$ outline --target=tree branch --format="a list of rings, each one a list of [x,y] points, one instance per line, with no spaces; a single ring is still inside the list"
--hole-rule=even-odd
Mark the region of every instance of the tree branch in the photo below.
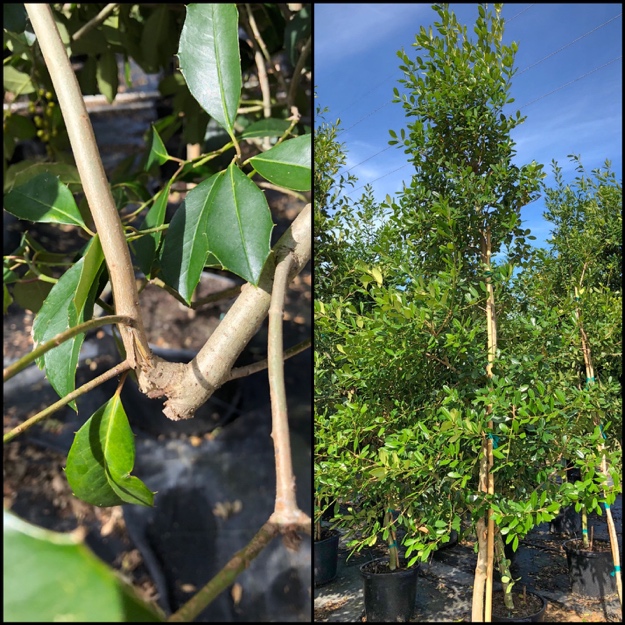
[[[129,361],[134,369],[138,363],[142,368],[151,368],[153,364],[140,312],[133,268],[120,217],[117,211],[100,157],[92,127],[76,77],[73,71],[64,45],[59,34],[49,5],[26,3],[25,7],[30,19],[57,95],[85,195],[97,230],[99,234],[113,289],[117,314],[133,318],[135,327],[120,325],[120,331]]]
[[[168,396],[164,413],[173,420],[190,418],[227,379],[236,359],[257,331],[268,313],[273,285],[275,258],[282,258],[285,253],[291,252],[294,260],[289,276],[290,281],[301,271],[310,258],[312,237],[311,205],[307,204],[273,248],[273,253],[266,262],[258,286],[247,284],[242,287],[241,293],[224,318],[194,359],[186,365],[174,363],[159,362],[158,371],[138,373],[141,390],[151,397]]]

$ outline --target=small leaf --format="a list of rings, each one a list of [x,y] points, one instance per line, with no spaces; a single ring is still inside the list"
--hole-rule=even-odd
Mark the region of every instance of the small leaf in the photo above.
[[[142,481],[130,474],[134,466],[135,457],[134,436],[130,428],[127,417],[119,396],[115,395],[112,399],[98,409],[78,431],[68,455],[66,473],[68,481],[75,495],[87,503],[101,507],[105,507],[130,503],[148,506],[153,506],[153,494]]]
[[[271,119],[264,119],[250,124],[242,133],[241,138],[246,139],[257,137],[280,137],[290,127],[290,123],[285,120],[269,118]]]
[[[152,125],[152,144],[145,167],[145,171],[148,171],[154,162],[158,162],[160,166],[168,160],[169,160],[169,156],[165,146],[156,128]]]
[[[311,135],[307,134],[284,142],[257,156],[251,158],[250,162],[256,171],[266,179],[275,184],[290,189],[302,191],[308,191],[311,187]]]
[[[151,271],[153,262],[163,234],[162,232],[155,232],[143,236],[132,244],[134,249],[138,265],[147,277],[151,277]],[[158,227],[163,225],[166,213],[167,204],[171,183],[171,179],[162,190],[159,191],[152,206],[146,216],[140,228],[142,230]]]
[[[10,213],[21,219],[42,223],[54,223],[76,225],[84,227],[84,222],[71,192],[57,177],[49,173],[42,173],[5,195],[4,200],[4,208]]]
[[[235,120],[240,98],[242,85],[238,31],[238,11],[234,4],[198,4],[187,5],[187,13],[180,37],[178,56],[180,61],[180,69],[192,94],[205,111],[233,136]]]
[[[381,273],[379,269],[378,268],[374,268],[371,270],[371,274],[374,278],[380,287],[383,283],[383,278]]]
[[[21,72],[10,65],[6,65],[3,69],[3,81],[4,89],[12,94],[19,95],[29,94],[34,92],[35,88],[28,74]]]
[[[112,103],[117,94],[119,84],[118,69],[116,57],[113,52],[108,52],[101,55],[97,62],[96,78],[98,87],[100,91],[106,98],[109,103]]]

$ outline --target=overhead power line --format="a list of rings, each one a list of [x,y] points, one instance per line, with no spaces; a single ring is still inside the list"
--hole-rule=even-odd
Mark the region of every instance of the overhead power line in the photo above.
[[[530,4],[529,6],[522,10],[514,16],[506,21],[506,23],[510,23],[511,22],[525,12],[534,6],[534,4]]]
[[[519,72],[519,76],[527,71],[551,57],[561,52],[565,49],[589,35],[599,29],[605,26],[612,21],[623,15],[620,13],[614,17],[577,38],[559,49],[553,52]]]
[[[605,26],[617,18],[622,16],[622,12],[600,25],[596,27],[543,58],[520,71],[517,75],[520,75],[551,57],[561,52],[578,41]],[[349,127],[341,131],[337,134],[337,138],[346,132],[350,130],[367,119],[380,110],[393,102],[393,100],[391,99],[362,117]],[[511,21],[530,8],[535,5],[531,5],[507,21]],[[369,91],[365,93],[371,93]]]
[[[528,106],[572,84],[580,80],[605,67],[618,60],[622,59],[622,56],[620,56],[592,70],[577,78],[572,80],[561,86],[527,103],[519,108],[523,108]]]
[[[621,55],[604,64],[580,76],[541,96],[519,107],[521,109],[526,107],[561,90],[566,87],[604,68],[612,63],[622,59]],[[410,162],[398,168],[388,172],[365,184],[371,184],[400,170],[411,165]],[[346,195],[350,196],[367,185],[362,185]],[[389,149],[388,147],[383,150],[373,155],[365,160],[369,160]]]

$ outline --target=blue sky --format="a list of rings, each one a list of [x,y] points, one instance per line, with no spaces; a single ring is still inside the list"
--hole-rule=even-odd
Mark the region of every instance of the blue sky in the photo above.
[[[620,183],[622,176],[622,58],[622,4],[504,4],[502,15],[506,20],[503,43],[517,42],[519,47],[515,61],[517,72],[512,81],[511,95],[516,100],[504,111],[509,114],[519,109],[528,119],[511,133],[518,151],[514,160],[519,166],[535,160],[544,165],[547,185],[553,184],[551,160],[557,160],[566,181],[572,181],[577,174],[567,154],[579,154],[586,171],[601,167],[608,158]],[[361,196],[365,183],[371,183],[377,201],[401,191],[403,181],[408,183],[413,171],[401,146],[388,147],[389,129],[397,132],[408,125],[401,104],[391,104],[394,86],[402,90],[398,80],[403,77],[396,51],[403,48],[410,58],[415,59],[414,37],[422,25],[428,28],[438,17],[429,4],[316,4],[314,14],[314,80],[317,96],[316,104],[328,108],[327,122],[340,118],[343,131],[337,139],[345,144],[348,169],[359,181],[348,194],[353,200]],[[545,246],[551,225],[542,216],[546,206],[542,198],[522,209],[522,220],[536,238],[535,245]],[[478,15],[477,4],[449,4],[470,37]],[[609,62],[609,64],[581,79],[577,79]],[[548,94],[574,80],[572,84]],[[605,26],[586,34],[609,21]]]

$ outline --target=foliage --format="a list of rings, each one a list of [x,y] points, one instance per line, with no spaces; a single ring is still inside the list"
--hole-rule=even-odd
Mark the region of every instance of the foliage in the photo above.
[[[391,528],[383,526],[386,509],[394,509],[393,528],[404,527],[407,564],[426,559],[468,515],[475,524],[490,509],[497,527],[513,548],[535,525],[554,518],[561,506],[579,497],[597,511],[602,500],[610,502],[621,487],[613,469],[615,488],[601,493],[605,480],[596,469],[601,433],[594,425],[596,409],[614,411],[615,376],[599,389],[578,387],[581,358],[578,323],[570,293],[568,303],[554,301],[552,276],[592,253],[606,261],[595,264],[592,274],[619,277],[615,252],[619,247],[615,214],[593,209],[586,218],[581,209],[620,200],[603,175],[600,196],[595,199],[586,181],[584,201],[559,188],[548,193],[551,214],[568,224],[553,235],[571,254],[550,256],[551,274],[545,277],[540,253],[531,252],[529,231],[521,226],[521,208],[537,196],[544,175],[538,163],[517,166],[510,132],[524,120],[519,113],[505,116],[517,45],[504,46],[500,4],[494,15],[481,5],[474,30],[478,40],[473,42],[445,5],[434,7],[441,21],[435,23],[439,36],[420,28],[414,48],[428,56],[414,60],[399,51],[407,94],[394,91],[411,121],[407,130],[391,131],[391,144],[402,144],[416,171],[397,199],[376,208],[381,222],[369,238],[358,220],[345,219],[340,252],[336,231],[322,233],[333,250],[322,249],[328,260],[315,300],[315,376],[316,480],[326,486],[328,499],[338,497],[349,509],[334,519],[352,535],[355,550],[375,543],[380,535],[392,545]],[[497,351],[491,380],[486,376],[487,336],[484,313],[489,282],[496,292]],[[594,308],[602,336],[611,339],[598,353],[618,355],[617,300]],[[597,216],[609,223],[610,258],[593,243],[564,235],[576,226],[566,215],[573,213],[593,232],[600,233]],[[495,495],[488,495],[478,490],[479,464],[484,437],[493,439]],[[584,459],[584,484],[564,482],[563,458]],[[330,179],[315,179],[315,194],[318,190],[327,196]],[[489,256],[505,251],[505,260],[491,266]],[[618,450],[612,447],[611,460],[617,460]]]
[[[37,31],[38,41],[22,4],[5,6],[5,89],[11,105],[4,113],[5,209],[21,220],[62,225],[85,241],[81,248],[68,254],[51,254],[26,231],[18,248],[4,259],[4,312],[13,301],[34,311],[33,332],[35,346],[57,339],[57,345],[36,360],[60,398],[67,398],[75,389],[77,363],[85,332],[61,341],[58,335],[92,319],[94,306],[109,279],[114,282],[113,267],[123,265],[132,277],[134,268],[189,305],[204,267],[217,267],[234,273],[252,285],[258,285],[271,251],[272,218],[262,186],[272,185],[303,199],[311,184],[311,134],[300,118],[310,114],[310,104],[300,81],[304,67],[309,66],[310,9],[294,11],[283,5],[192,4],[188,5],[77,5],[53,5],[51,14],[68,57],[74,60],[82,95],[100,92],[112,103],[119,91],[118,60],[129,86],[131,59],[147,73],[164,72],[158,88],[173,109],[146,133],[146,150],[139,158],[129,157],[115,170],[107,196],[125,240],[118,257],[107,253],[104,243],[113,239],[108,231],[95,233],[94,216],[105,212],[90,196],[85,174],[91,164],[82,163],[73,138],[75,165],[68,147],[73,112],[65,88],[60,88],[62,107],[52,84],[59,84],[60,68],[48,69],[41,50],[46,34],[53,40],[58,33]],[[97,506],[127,504],[153,505],[154,494],[132,474],[135,442],[118,392],[79,429],[68,457],[66,474],[76,496]],[[185,200],[167,222],[167,200],[173,184],[190,183]],[[46,158],[21,160],[18,144],[36,137],[45,147]],[[129,368],[140,361],[141,345],[124,343],[127,358]],[[199,143],[199,156],[180,158],[179,147]],[[221,126],[216,145],[209,143],[208,119]],[[261,62],[274,69],[268,75],[252,80]],[[81,137],[86,144],[95,142],[88,124]],[[124,299],[114,286],[116,307]],[[132,265],[123,261],[128,250],[132,250]],[[141,320],[131,319],[133,329],[142,328]],[[155,180],[163,186],[155,194]]]
[[[5,569],[4,586],[6,597],[4,609],[5,620],[27,623],[35,618],[44,621],[52,621],[62,615],[65,620],[87,622],[97,620],[109,622],[159,622],[165,620],[163,614],[145,606],[133,589],[124,582],[85,546],[80,536],[56,533],[27,523],[5,510],[4,515],[4,565]],[[63,586],[63,592],[59,592],[59,571],[63,571],[66,577]]]

